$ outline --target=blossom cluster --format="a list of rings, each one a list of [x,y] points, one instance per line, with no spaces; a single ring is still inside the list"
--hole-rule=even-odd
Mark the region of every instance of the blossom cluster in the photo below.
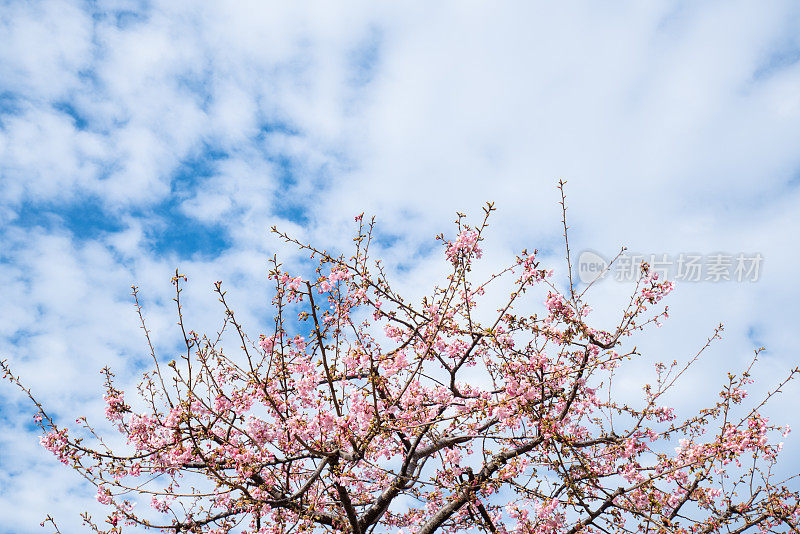
[[[781,447],[771,438],[789,430],[772,425],[755,411],[738,421],[729,417],[731,406],[745,401],[746,372],[721,390],[717,405],[683,420],[661,399],[675,381],[661,364],[656,385],[647,385],[639,406],[615,401],[612,378],[629,360],[640,357],[635,346],[625,349],[626,340],[667,314],[651,311],[674,287],[646,268],[616,328],[602,330],[590,326],[591,308],[574,288],[559,289],[534,254],[522,253],[512,266],[480,284],[471,282],[471,260],[481,256],[482,227],[463,226],[443,254],[451,274],[416,306],[394,292],[379,264],[373,274],[367,253],[372,229],[357,216],[356,252],[349,260],[297,243],[320,260],[314,275],[294,275],[273,264],[275,322],[256,339],[244,332],[218,283],[227,334],[235,336],[239,351],[223,349],[223,335],[204,337],[186,328],[186,352],[179,360],[144,376],[138,406],[107,381],[106,417],[127,438],[128,452],[91,448],[51,422],[41,443],[61,461],[74,467],[97,486],[97,500],[112,508],[109,531],[118,532],[119,521],[178,532],[226,533],[236,528],[247,534],[324,531],[368,533],[374,530],[425,534],[476,529],[512,534],[555,534],[560,532],[643,530],[655,524],[674,530],[721,532],[758,518],[760,526],[797,525],[797,493],[782,489],[769,478]],[[749,496],[729,493],[730,466],[746,466],[763,478],[766,489]],[[495,312],[486,313],[479,304],[504,273],[511,273],[513,288]],[[147,491],[151,514],[133,509],[126,495]],[[688,520],[682,507],[697,509],[708,519]],[[176,298],[180,311],[180,275],[175,274]]]

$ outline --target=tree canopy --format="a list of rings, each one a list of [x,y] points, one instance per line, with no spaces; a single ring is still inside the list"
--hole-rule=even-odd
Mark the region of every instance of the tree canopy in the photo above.
[[[98,532],[121,532],[129,525],[175,532],[287,532],[418,533],[477,531],[538,534],[566,533],[796,531],[800,517],[797,490],[776,475],[780,434],[789,433],[758,413],[780,386],[744,409],[751,370],[729,375],[713,405],[680,420],[662,398],[723,329],[721,325],[689,363],[656,363],[656,382],[645,385],[640,402],[626,405],[615,397],[611,377],[627,360],[644,358],[630,342],[668,316],[660,301],[674,288],[643,263],[639,280],[614,329],[593,329],[585,293],[574,288],[568,254],[569,287],[561,290],[533,252],[522,251],[512,263],[483,280],[473,281],[472,266],[480,257],[491,204],[480,223],[472,226],[459,214],[455,239],[439,236],[450,273],[417,303],[394,291],[381,265],[369,257],[375,222],[358,217],[352,256],[336,256],[280,233],[315,258],[315,275],[307,279],[285,271],[275,259],[269,275],[275,286],[273,326],[258,337],[250,337],[230,306],[220,282],[215,287],[225,313],[223,329],[235,333],[240,345],[235,350],[222,347],[221,334],[201,335],[184,323],[181,296],[185,277],[177,271],[173,280],[178,319],[186,350],[166,365],[153,348],[135,286],[133,293],[154,363],[138,387],[138,408],[128,403],[132,393],[116,389],[112,371],[106,368],[106,414],[128,441],[127,450],[112,449],[88,423],[78,431],[60,427],[3,361],[4,374],[28,392],[38,407],[43,446],[97,487],[97,499],[111,510],[104,522],[84,515],[86,526]],[[502,283],[511,288],[498,310],[482,310],[484,292]],[[543,308],[535,313],[517,311],[535,287],[546,294]],[[135,508],[133,496],[149,499],[152,509]]]

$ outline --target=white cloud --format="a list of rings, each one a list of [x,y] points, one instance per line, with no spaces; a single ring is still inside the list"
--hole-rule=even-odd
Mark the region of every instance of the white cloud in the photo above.
[[[0,63],[3,73],[3,84],[6,89],[24,94],[25,98],[38,99],[61,98],[80,85],[81,72],[91,60],[91,18],[71,1],[52,1],[39,3],[9,3],[3,7],[4,15],[0,24],[0,31],[3,35],[3,46],[0,52]]]

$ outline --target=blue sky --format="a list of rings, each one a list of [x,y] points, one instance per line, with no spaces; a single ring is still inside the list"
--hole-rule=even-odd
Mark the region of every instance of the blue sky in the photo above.
[[[727,333],[674,400],[688,414],[709,383],[721,382],[721,369],[742,365],[757,344],[767,346],[755,388],[764,389],[798,359],[797,237],[800,219],[800,4],[790,1],[561,3],[529,2],[247,2],[13,1],[0,2],[0,352],[65,423],[83,414],[100,421],[100,369],[108,363],[130,384],[148,356],[130,301],[130,285],[140,285],[151,329],[164,358],[171,359],[176,335],[168,279],[177,266],[190,276],[186,310],[196,330],[213,329],[221,317],[210,284],[223,279],[237,308],[255,335],[269,322],[267,259],[277,252],[288,266],[302,270],[303,258],[268,234],[273,224],[334,250],[346,248],[356,213],[376,214],[381,226],[383,254],[402,287],[420,293],[442,269],[434,234],[451,231],[456,210],[478,216],[485,200],[497,202],[484,269],[488,271],[523,248],[539,248],[559,271],[560,224],[556,180],[566,178],[573,251],[589,249],[611,256],[623,245],[642,253],[762,253],[764,274],[756,283],[680,283],[670,303],[674,318],[642,344],[653,356],[669,360],[691,355],[722,320]],[[38,523],[51,512],[71,531],[80,509],[98,510],[91,490],[38,447],[29,423],[32,411],[16,391],[4,386],[0,390],[0,532],[41,532]],[[604,280],[591,299],[600,322],[611,319],[627,288]],[[800,418],[778,402],[773,416],[800,427]],[[800,446],[787,442],[787,464],[800,471]]]

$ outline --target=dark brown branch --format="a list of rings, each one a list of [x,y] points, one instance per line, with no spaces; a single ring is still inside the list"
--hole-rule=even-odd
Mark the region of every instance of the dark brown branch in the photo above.
[[[315,303],[314,303],[312,287],[309,281],[306,281],[311,309],[315,327],[315,331],[320,349],[324,368],[333,404],[337,414],[340,418],[342,416],[342,412],[336,396],[333,377],[329,367],[325,345],[321,334]]]
[[[531,451],[543,442],[543,438],[537,437],[528,442],[508,451],[496,454],[490,463],[486,464],[475,478],[475,480],[456,494],[453,498],[418,530],[416,534],[432,534],[446,521],[472,498],[485,482],[509,460]]]
[[[584,519],[570,529],[566,534],[574,534],[589,525],[607,509],[615,504],[613,502],[616,497],[621,495],[625,492],[624,488],[620,487],[605,500],[602,505],[593,512],[590,513],[588,517]]]

